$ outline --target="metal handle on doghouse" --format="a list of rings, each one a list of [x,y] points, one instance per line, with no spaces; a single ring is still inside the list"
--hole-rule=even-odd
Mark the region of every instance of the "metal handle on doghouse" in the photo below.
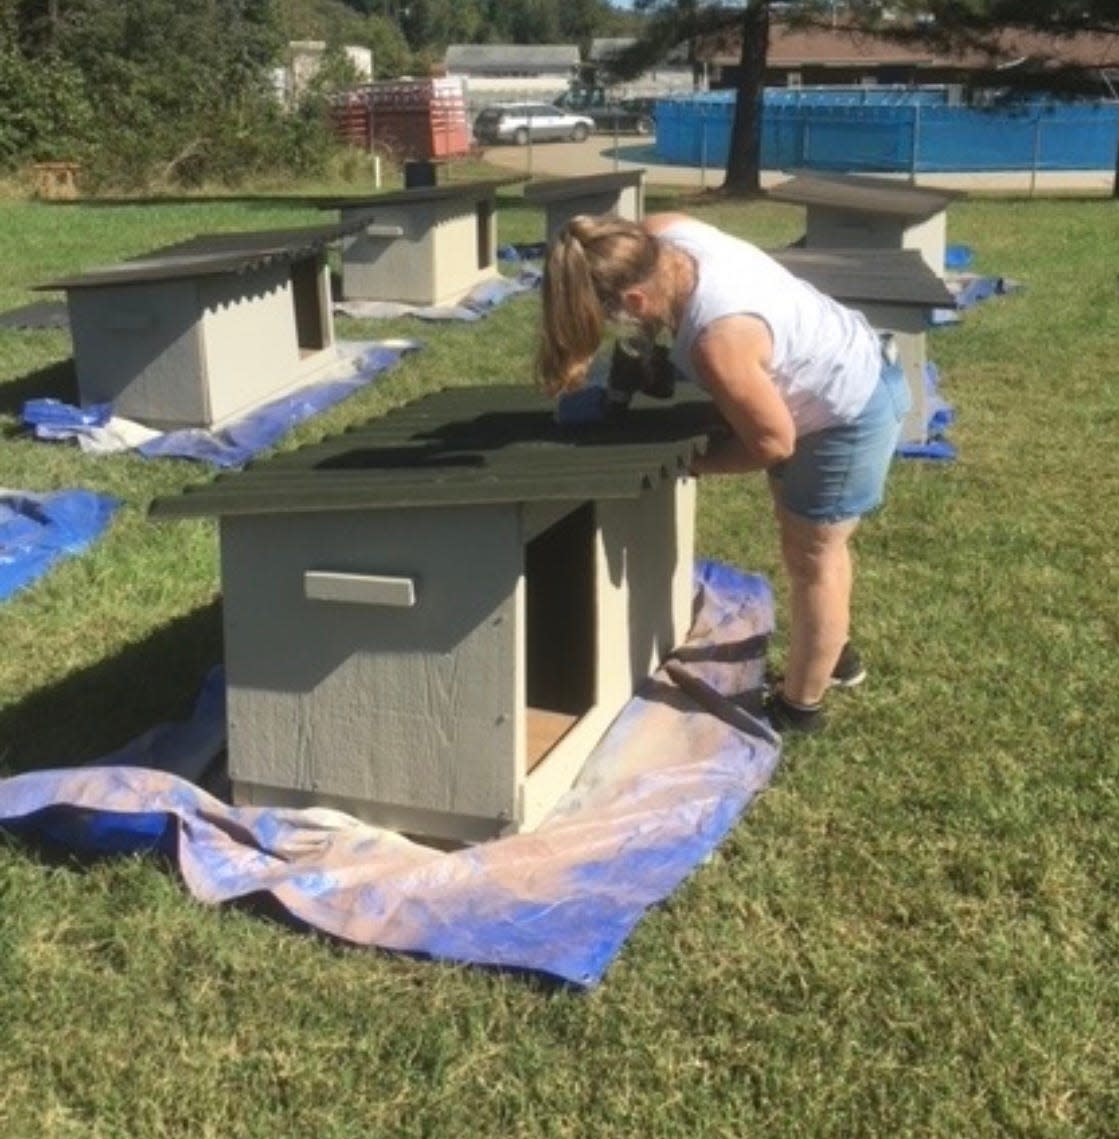
[[[307,600],[404,608],[413,608],[416,604],[416,583],[414,578],[406,577],[327,571],[305,571],[304,576],[304,589]]]
[[[398,225],[383,223],[371,223],[363,229],[364,234],[369,237],[392,238],[399,238],[404,236],[404,230],[402,226]]]

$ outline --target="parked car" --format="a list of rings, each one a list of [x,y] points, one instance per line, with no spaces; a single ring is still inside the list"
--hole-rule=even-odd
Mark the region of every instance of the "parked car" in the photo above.
[[[536,142],[561,140],[584,141],[594,129],[594,121],[586,115],[562,109],[552,104],[521,102],[492,104],[481,111],[475,119],[473,127],[474,138],[479,142],[488,144],[504,142],[525,145],[530,141]]]
[[[557,99],[557,105],[570,112],[592,118],[596,131],[604,133],[633,133],[641,135],[651,135],[655,128],[655,99],[648,97],[635,97],[618,100],[611,99],[602,87],[590,88],[574,88]]]

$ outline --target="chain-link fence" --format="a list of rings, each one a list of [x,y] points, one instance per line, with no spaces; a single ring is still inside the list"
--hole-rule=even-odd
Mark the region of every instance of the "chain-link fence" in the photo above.
[[[1033,176],[1048,171],[1113,171],[1119,146],[1119,103],[1107,100],[1070,102],[1036,100],[982,107],[949,105],[949,89],[938,89],[944,97],[931,98],[928,92],[867,94],[846,99],[836,92],[812,98],[767,95],[763,113],[762,168],[909,174],[960,172],[1025,172]],[[657,156],[665,161],[708,168],[726,166],[734,114],[734,93],[725,92],[657,103]]]

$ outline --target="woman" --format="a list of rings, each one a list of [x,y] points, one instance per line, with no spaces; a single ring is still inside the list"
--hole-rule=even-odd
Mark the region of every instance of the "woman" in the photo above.
[[[884,362],[881,342],[864,318],[797,279],[757,247],[683,214],[659,214],[639,224],[612,217],[577,216],[557,235],[548,252],[543,279],[543,326],[537,364],[539,379],[552,395],[581,387],[609,322],[638,327],[650,338],[667,329],[673,339],[671,358],[682,373],[707,390],[733,432],[726,443],[694,462],[696,475],[767,471],[780,532],[782,559],[790,584],[790,628],[784,681],[769,695],[768,712],[776,730],[814,731],[823,726],[822,703],[829,686],[858,684],[865,674],[849,639],[852,568],[849,543],[860,517],[881,503],[886,474],[909,400],[902,370]]]

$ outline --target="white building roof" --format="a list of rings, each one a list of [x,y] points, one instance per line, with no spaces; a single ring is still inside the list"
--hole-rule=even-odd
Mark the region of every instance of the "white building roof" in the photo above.
[[[449,74],[533,74],[547,72],[567,74],[579,66],[580,54],[577,45],[557,44],[522,45],[518,44],[454,44],[447,48],[444,64]]]

